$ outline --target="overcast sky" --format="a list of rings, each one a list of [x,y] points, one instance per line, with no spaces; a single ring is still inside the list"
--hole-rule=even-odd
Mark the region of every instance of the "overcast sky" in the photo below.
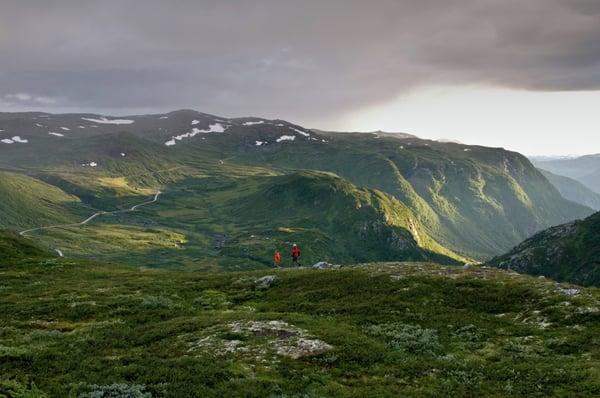
[[[190,108],[224,116],[259,116],[285,119],[309,127],[351,130],[386,130],[408,132],[428,138],[450,138],[468,143],[501,146],[532,154],[600,153],[600,90],[600,0],[247,0],[241,1],[63,0],[0,0],[0,110],[90,111],[107,114],[125,114]]]

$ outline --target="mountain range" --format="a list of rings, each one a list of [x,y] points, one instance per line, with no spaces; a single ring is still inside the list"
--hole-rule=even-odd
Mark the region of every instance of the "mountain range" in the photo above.
[[[574,202],[587,206],[595,210],[600,210],[600,195],[592,190],[582,183],[574,179],[560,175],[555,174],[543,169],[539,169],[542,174],[546,177],[551,184],[555,186],[563,197]]]
[[[600,154],[577,157],[557,158],[555,159],[531,157],[533,164],[540,168],[561,176],[569,177],[578,181],[597,193],[600,193]]]
[[[282,120],[270,120],[254,117],[228,118],[183,109],[165,114],[112,117],[90,114],[0,113],[0,169],[4,170],[0,182],[3,198],[0,227],[17,231],[66,256],[149,265],[198,269],[249,269],[269,266],[274,249],[286,250],[294,241],[302,245],[304,262],[328,261],[348,263],[388,260],[433,260],[445,263],[483,260],[502,254],[540,230],[593,214],[592,208],[569,201],[523,155],[502,149],[420,139],[409,134],[375,133],[344,133],[313,130]]]

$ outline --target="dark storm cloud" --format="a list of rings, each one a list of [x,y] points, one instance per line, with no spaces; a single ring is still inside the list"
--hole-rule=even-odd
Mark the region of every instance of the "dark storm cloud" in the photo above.
[[[600,89],[600,2],[592,0],[475,0],[403,1],[399,0],[205,1],[68,1],[0,0],[0,104],[5,108],[31,108],[108,111],[163,110],[187,107],[225,115],[257,114],[309,122],[390,100],[403,92],[426,84],[451,84],[484,83],[535,90]]]

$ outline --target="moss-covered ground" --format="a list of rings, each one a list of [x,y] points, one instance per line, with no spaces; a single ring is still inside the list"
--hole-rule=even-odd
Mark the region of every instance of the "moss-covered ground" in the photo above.
[[[222,396],[258,397],[513,396],[598,396],[600,389],[600,292],[482,267],[466,269],[422,263],[379,263],[328,270],[298,269],[267,270],[238,273],[181,272],[81,262],[57,258],[35,258],[0,261],[0,396],[108,396],[199,397]],[[273,284],[263,286],[255,280],[268,275],[277,276]]]

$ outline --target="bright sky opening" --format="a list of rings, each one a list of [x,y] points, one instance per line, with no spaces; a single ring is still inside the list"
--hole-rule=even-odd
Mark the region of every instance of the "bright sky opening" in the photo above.
[[[393,101],[382,105],[369,107],[357,112],[350,113],[339,121],[337,127],[349,131],[368,131],[379,130],[411,133],[423,138],[456,140],[466,144],[475,144],[496,147],[503,147],[530,155],[578,155],[587,154],[600,149],[600,118],[597,113],[600,102],[600,91],[575,91],[541,92],[489,87],[461,87],[441,86],[421,89],[399,97]]]

